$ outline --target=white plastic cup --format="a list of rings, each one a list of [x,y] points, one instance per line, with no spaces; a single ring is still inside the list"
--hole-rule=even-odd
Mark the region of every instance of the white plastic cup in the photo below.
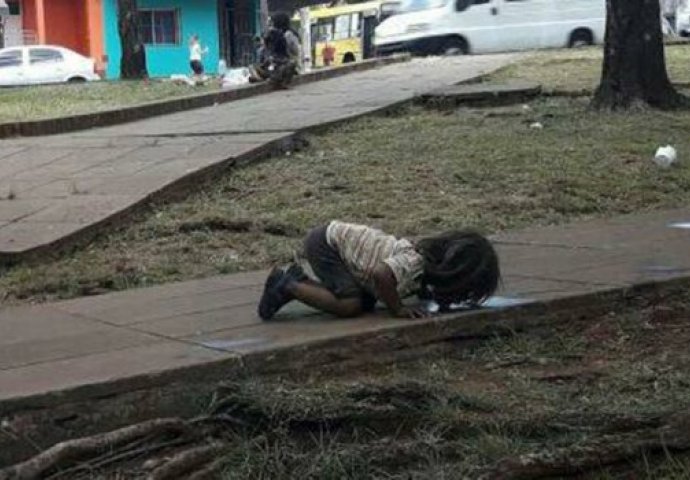
[[[657,165],[663,168],[668,168],[677,161],[677,153],[675,148],[669,145],[663,147],[659,147],[655,154],[654,161]]]

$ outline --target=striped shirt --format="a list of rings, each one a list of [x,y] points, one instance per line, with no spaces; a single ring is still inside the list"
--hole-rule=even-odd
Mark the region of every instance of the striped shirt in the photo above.
[[[423,258],[415,249],[412,243],[405,239],[398,239],[379,230],[367,226],[334,221],[327,226],[326,238],[329,245],[339,252],[340,256],[356,279],[365,289],[374,294],[373,274],[377,266],[382,262],[390,268],[397,282],[397,292],[402,299],[418,292],[421,287],[421,279],[423,271]]]

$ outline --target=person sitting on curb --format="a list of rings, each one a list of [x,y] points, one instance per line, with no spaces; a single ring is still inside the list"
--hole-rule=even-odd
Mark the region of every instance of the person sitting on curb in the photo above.
[[[453,231],[412,242],[406,239],[399,239],[369,226],[333,221],[326,225],[313,229],[305,238],[302,252],[297,254],[295,261],[286,268],[275,267],[268,276],[258,308],[258,315],[264,320],[271,320],[284,305],[294,300],[339,317],[354,317],[373,310],[377,301],[382,301],[393,316],[401,318],[418,318],[428,315],[422,308],[403,306],[402,299],[416,294],[421,299],[436,301],[442,311],[447,311],[452,304],[480,305],[494,293],[499,283],[500,274],[498,257],[491,243],[480,234],[470,231]]]
[[[278,88],[286,88],[298,72],[301,58],[301,49],[299,37],[290,27],[290,17],[285,14],[276,14],[271,19],[271,26],[263,39],[263,45],[262,58],[259,59],[259,63],[250,69],[252,75],[250,81],[253,83],[259,81],[268,80]]]

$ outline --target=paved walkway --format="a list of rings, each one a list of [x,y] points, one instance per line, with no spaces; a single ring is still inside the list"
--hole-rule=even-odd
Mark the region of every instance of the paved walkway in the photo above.
[[[0,260],[50,248],[84,234],[160,193],[177,188],[199,176],[280,147],[290,140],[295,132],[370,113],[411,99],[421,93],[472,78],[505,65],[516,57],[511,55],[495,55],[451,58],[442,60],[422,59],[300,86],[288,91],[277,92],[213,107],[198,109],[117,126],[71,134],[0,141]]]
[[[359,348],[378,350],[367,340],[382,334],[405,343],[425,341],[419,335],[420,329],[406,338],[393,336],[397,327],[414,325],[428,328],[449,328],[435,319],[414,322],[391,319],[379,314],[356,320],[336,320],[295,305],[281,315],[282,321],[262,324],[255,312],[265,272],[244,273],[35,306],[0,309],[0,414],[5,401],[88,386],[95,386],[144,378],[149,385],[153,374],[185,370],[199,376],[206,370],[246,367],[254,362],[282,361],[281,354],[291,350],[298,353],[293,358],[302,358],[310,345],[336,344],[347,338],[357,338]],[[690,275],[690,229],[673,227],[679,222],[690,228],[690,208],[508,233],[496,237],[504,275],[504,286],[492,303],[494,308],[569,298],[655,280],[666,280]],[[454,328],[463,330],[476,322],[477,312],[470,312],[453,321]]]

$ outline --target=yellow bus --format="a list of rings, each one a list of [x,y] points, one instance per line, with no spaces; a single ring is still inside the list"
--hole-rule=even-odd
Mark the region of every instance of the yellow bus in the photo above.
[[[373,37],[375,28],[381,20],[393,14],[400,2],[388,0],[379,0],[353,4],[344,4],[333,6],[325,5],[309,7],[311,47],[311,57],[314,67],[333,66],[359,61],[374,56]],[[299,13],[294,17],[298,23],[300,18]]]

